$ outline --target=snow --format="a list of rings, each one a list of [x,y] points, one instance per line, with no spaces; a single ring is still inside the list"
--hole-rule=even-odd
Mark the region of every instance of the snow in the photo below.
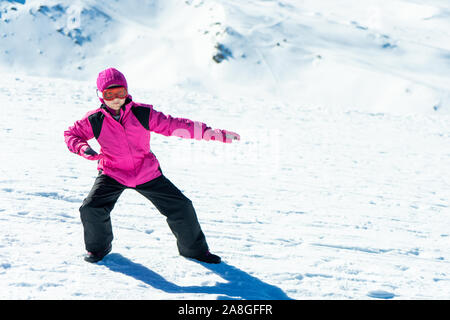
[[[37,0],[33,1],[0,1],[0,138],[0,299],[413,299],[450,299],[449,198],[450,144],[450,75],[449,6],[445,1],[396,0],[392,1],[287,1],[135,1],[119,2]],[[162,215],[144,198],[132,190],[125,190],[111,214],[114,232],[113,252],[97,265],[83,262],[84,247],[78,209],[96,177],[96,164],[70,153],[64,143],[63,130],[96,106],[95,79],[101,68],[115,66],[126,74],[133,100],[153,104],[157,110],[239,133],[242,141],[230,144],[182,139],[152,134],[152,150],[159,159],[164,174],[192,200],[212,252],[219,254],[225,262],[214,266],[179,257],[174,238]],[[94,149],[100,150],[95,141],[90,142]]]

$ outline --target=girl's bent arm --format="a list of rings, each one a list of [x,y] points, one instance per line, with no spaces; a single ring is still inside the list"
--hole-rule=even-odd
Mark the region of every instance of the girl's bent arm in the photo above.
[[[83,157],[90,160],[98,160],[98,155],[93,155],[89,153],[85,153],[85,151],[92,150],[87,142],[89,140],[93,138],[94,136],[91,126],[87,117],[85,117],[82,119],[77,121],[64,132],[65,142],[67,146],[70,151]]]

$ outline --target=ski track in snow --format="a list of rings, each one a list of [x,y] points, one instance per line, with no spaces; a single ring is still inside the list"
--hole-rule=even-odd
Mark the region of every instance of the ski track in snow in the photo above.
[[[96,164],[70,153],[64,144],[63,131],[76,120],[97,106],[91,83],[56,79],[4,75],[0,80],[0,99],[2,108],[0,170],[0,299],[446,299],[450,298],[449,199],[450,146],[448,142],[450,115],[390,115],[297,106],[288,110],[275,101],[244,99],[222,100],[212,96],[175,89],[169,92],[136,90],[132,95],[136,101],[150,103],[164,113],[206,122],[213,127],[224,128],[240,133],[242,141],[228,145],[213,142],[186,140],[152,134],[152,150],[160,161],[163,171],[193,202],[212,251],[222,256],[224,263],[212,266],[179,257],[173,237],[164,219],[148,201],[132,190],[125,190],[111,214],[115,237],[112,253],[96,266],[83,262],[84,247],[78,209],[96,177]],[[92,140],[91,145],[98,150],[98,145]]]

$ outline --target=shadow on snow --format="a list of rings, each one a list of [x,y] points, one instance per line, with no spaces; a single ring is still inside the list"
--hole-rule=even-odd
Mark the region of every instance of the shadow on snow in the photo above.
[[[168,281],[157,273],[140,264],[133,262],[120,254],[116,253],[111,253],[99,264],[103,265],[115,272],[121,273],[143,282],[157,289],[170,293],[194,293],[217,294],[221,295],[217,299],[235,299],[258,300],[284,300],[291,299],[279,288],[264,282],[235,267],[229,265],[223,262],[216,265],[199,262],[192,260],[200,264],[218,275],[228,282],[224,283],[218,283],[213,286],[180,286]]]

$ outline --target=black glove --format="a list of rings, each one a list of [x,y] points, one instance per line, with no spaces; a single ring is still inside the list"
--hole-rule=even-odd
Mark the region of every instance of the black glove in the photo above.
[[[85,155],[94,156],[98,155],[99,154],[90,147],[88,147],[85,151],[84,149],[84,153]]]

